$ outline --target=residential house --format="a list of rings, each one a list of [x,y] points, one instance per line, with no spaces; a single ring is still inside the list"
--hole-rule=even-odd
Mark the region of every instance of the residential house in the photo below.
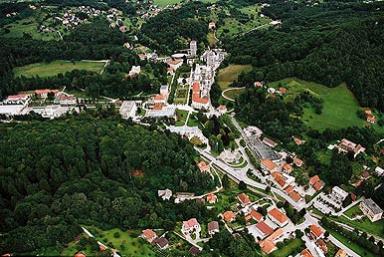
[[[227,211],[222,214],[222,215],[225,222],[232,222],[236,219],[236,215],[231,211]]]
[[[335,255],[334,257],[348,257],[347,252],[343,249],[339,249]]]
[[[328,247],[326,243],[325,243],[323,239],[319,239],[315,241],[316,246],[324,253],[325,256],[328,252]]]
[[[269,240],[265,240],[261,241],[259,245],[260,245],[261,250],[266,254],[270,254],[271,253],[277,249],[276,245],[271,241]]]
[[[77,98],[72,95],[68,94],[64,92],[58,92],[55,96],[54,104],[59,104],[65,106],[76,105],[77,103]]]
[[[365,115],[366,117],[366,121],[372,124],[376,123],[376,118],[374,114],[373,114],[371,109],[368,108],[364,110]]]
[[[215,204],[217,201],[217,196],[215,194],[211,193],[207,195],[207,202],[211,204]]]
[[[298,137],[294,136],[293,135],[293,139],[296,145],[301,145],[305,143],[305,141],[304,141]]]
[[[339,152],[346,153],[350,152],[354,154],[354,157],[355,159],[358,154],[365,152],[365,148],[360,145],[361,144],[356,144],[344,138],[340,142],[337,146]]]
[[[254,83],[254,87],[258,88],[262,88],[263,87],[263,83],[259,81],[255,81]]]
[[[44,99],[48,97],[48,94],[52,94],[54,95],[60,91],[55,89],[54,90],[50,89],[37,89],[39,90],[35,90],[35,95],[40,98],[43,98]]]
[[[271,173],[279,171],[278,167],[272,160],[268,159],[262,159],[260,163],[261,168],[263,171]]]
[[[129,77],[134,77],[140,74],[141,70],[141,67],[139,66],[132,66],[131,69],[128,74]]]
[[[272,148],[274,148],[279,144],[277,143],[271,139],[266,137],[264,137],[262,141],[263,143]]]
[[[20,94],[13,95],[9,95],[3,102],[3,103],[8,105],[12,104],[15,105],[19,104],[23,104],[27,103],[30,99],[31,98],[29,94],[19,93]]]
[[[75,253],[77,254],[74,255],[74,257],[86,257],[86,256],[83,252],[79,251]]]
[[[289,191],[288,195],[293,201],[298,202],[302,200],[302,198],[300,194],[295,190],[294,190],[290,192]]]
[[[332,195],[335,199],[336,201],[341,202],[342,202],[347,198],[348,194],[348,193],[341,189],[340,187],[336,186],[332,188]]]
[[[384,169],[378,166],[375,168],[375,171],[376,175],[382,177],[380,176],[384,176]]]
[[[324,231],[325,233],[324,229],[319,226],[315,224],[313,224],[309,226],[310,230],[310,233],[313,238],[318,239],[323,237],[324,235]]]
[[[202,172],[208,172],[210,171],[210,167],[209,166],[206,162],[202,160],[203,161],[200,161],[197,165],[201,173]]]
[[[274,231],[268,224],[263,221],[260,222],[255,225],[257,226],[255,226],[259,233],[260,237],[260,239],[263,239],[267,237],[273,233]]]
[[[209,107],[209,97],[207,96],[202,97],[201,94],[200,86],[200,82],[196,81],[195,81],[192,86],[192,107],[196,109],[208,109]]]
[[[279,87],[279,89],[278,90],[281,95],[283,95],[287,93],[288,89],[284,87]]]
[[[253,220],[259,222],[263,220],[263,218],[262,214],[261,214],[255,210],[252,209],[245,217],[246,222],[250,222],[248,221]]]
[[[219,232],[219,223],[216,221],[212,221],[208,223],[208,234],[212,236],[213,234],[214,236],[214,234]]]
[[[195,256],[201,253],[201,250],[197,247],[193,245],[189,250],[189,253],[193,256]]]
[[[383,210],[370,198],[366,199],[364,199],[364,200],[360,202],[359,206],[362,212],[373,222],[377,221],[381,219],[383,215]]]
[[[269,211],[268,210],[268,214],[267,214],[270,219],[279,226],[282,227],[288,224],[289,220],[289,218],[281,211],[275,207]]]
[[[316,175],[312,177],[309,180],[309,184],[317,191],[319,191],[323,188],[325,184],[320,178],[318,175]]]
[[[288,163],[284,163],[282,166],[282,171],[289,174],[293,171],[293,167],[289,164]]]
[[[182,231],[184,235],[189,235],[192,231],[200,232],[201,228],[199,223],[198,222],[196,218],[192,218],[186,221],[183,221],[182,227],[181,231]]]
[[[137,110],[138,109],[135,101],[123,101],[123,102],[119,110],[119,112],[123,119],[135,118]]]
[[[305,249],[300,253],[300,257],[314,257],[308,249],[307,248]]]
[[[156,245],[162,250],[166,249],[166,247],[167,249],[169,245],[169,241],[164,237],[160,237],[158,238],[157,238],[152,242]]]
[[[237,198],[240,202],[243,207],[244,207],[249,204],[251,203],[251,202],[248,195],[244,194],[246,193],[242,193],[238,195]]]
[[[293,161],[296,167],[302,167],[302,166],[304,163],[302,160],[297,157],[294,157]]]
[[[157,234],[151,229],[146,229],[142,231],[142,233],[141,237],[150,243],[151,243],[157,238]]]
[[[210,22],[209,22],[208,26],[209,30],[215,30],[216,28],[216,23],[212,21]]]
[[[166,189],[164,190],[158,190],[158,196],[162,198],[162,200],[170,200],[172,196],[172,191],[170,189]]]

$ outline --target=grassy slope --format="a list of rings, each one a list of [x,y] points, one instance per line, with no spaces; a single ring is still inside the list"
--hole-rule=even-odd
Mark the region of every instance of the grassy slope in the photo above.
[[[300,248],[304,245],[304,242],[300,239],[294,239],[290,241],[280,249],[277,250],[272,253],[272,256],[284,257],[289,256]]]
[[[23,75],[27,77],[30,77],[38,75],[41,77],[47,77],[56,75],[60,73],[63,73],[77,69],[81,70],[85,70],[97,72],[100,72],[103,66],[104,66],[104,62],[81,61],[77,61],[73,63],[69,61],[60,60],[47,63],[37,63],[15,68],[14,70],[15,76],[19,76]]]
[[[230,84],[234,81],[236,81],[241,72],[248,72],[252,69],[252,65],[229,65],[229,66],[219,70],[218,75],[218,83],[221,89],[223,90],[229,87]]]
[[[367,123],[358,117],[356,113],[360,108],[359,104],[351,92],[344,83],[334,88],[330,88],[320,84],[305,81],[294,78],[288,78],[276,82],[270,83],[270,86],[275,87],[282,85],[288,87],[288,92],[286,98],[287,100],[291,100],[298,94],[307,90],[309,91],[314,95],[319,97],[324,100],[322,114],[319,115],[314,113],[313,109],[307,107],[304,112],[303,120],[308,126],[321,131],[327,128],[339,129],[351,126],[357,126],[362,127]]]

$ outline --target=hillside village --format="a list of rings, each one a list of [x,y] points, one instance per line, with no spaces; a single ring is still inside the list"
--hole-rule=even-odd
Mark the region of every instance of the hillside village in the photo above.
[[[228,55],[225,49],[215,47],[202,49],[197,40],[190,39],[186,47],[170,55],[161,55],[148,47],[138,55],[143,63],[161,63],[166,65],[168,83],[160,85],[157,93],[144,96],[121,99],[102,96],[97,99],[87,96],[85,91],[75,92],[64,87],[52,89],[46,88],[19,92],[5,97],[0,104],[0,118],[4,123],[22,122],[32,116],[45,120],[59,119],[108,106],[113,106],[124,121],[176,134],[191,143],[200,157],[195,163],[196,169],[216,182],[216,189],[199,195],[189,192],[175,192],[164,186],[153,192],[159,201],[180,204],[187,201],[195,201],[213,213],[215,218],[206,223],[193,216],[186,220],[179,220],[173,230],[151,227],[142,230],[137,238],[165,257],[169,251],[180,248],[187,249],[190,255],[198,256],[206,251],[212,238],[221,231],[226,230],[236,238],[248,233],[263,256],[287,256],[283,252],[295,248],[288,255],[298,257],[333,257],[360,256],[347,242],[339,237],[338,233],[348,234],[353,232],[375,245],[382,245],[383,234],[364,227],[383,226],[383,210],[373,199],[354,195],[350,189],[356,188],[370,178],[381,179],[384,175],[384,169],[373,162],[368,166],[360,159],[369,158],[367,142],[355,142],[351,139],[341,137],[320,150],[326,157],[334,154],[347,158],[362,171],[349,180],[351,187],[335,186],[328,184],[318,175],[311,175],[310,166],[300,151],[291,151],[309,144],[299,135],[292,135],[291,147],[254,125],[249,125],[239,121],[232,104],[214,104],[212,94],[219,73]],[[118,27],[122,35],[131,29],[123,21],[121,12],[114,8],[104,11],[81,5],[75,12],[72,8],[53,18],[69,29],[88,21],[77,17],[79,12],[84,13],[91,17],[106,16],[111,28]],[[285,97],[290,89],[284,85],[275,88],[262,81],[254,81],[252,89],[263,91],[268,98]],[[142,19],[148,19],[157,15],[163,10],[150,2],[148,6],[144,5],[136,11]],[[145,72],[145,65],[134,65],[125,71],[127,79],[133,79]],[[111,250],[114,257],[122,255],[117,246],[111,247],[97,239],[100,252]],[[368,108],[364,108],[364,118],[368,123],[376,124],[376,115]],[[125,49],[137,50],[137,44],[133,40],[124,44]],[[57,28],[41,25],[40,30],[44,32],[53,32]],[[88,237],[97,238],[83,226],[83,231]],[[74,256],[85,257],[84,250],[79,249]],[[209,22],[210,31],[217,29],[215,22]],[[177,4],[166,8],[181,8]],[[110,64],[106,59],[103,69]],[[281,21],[275,21],[273,25],[279,25]],[[377,149],[382,145],[377,141]],[[219,132],[213,132],[217,126]]]

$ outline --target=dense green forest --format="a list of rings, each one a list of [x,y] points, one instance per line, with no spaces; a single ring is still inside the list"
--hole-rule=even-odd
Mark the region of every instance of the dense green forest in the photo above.
[[[213,188],[214,182],[209,176],[198,172],[195,162],[196,153],[191,145],[177,136],[153,131],[112,118],[99,120],[85,114],[79,117],[47,122],[32,122],[28,124],[17,124],[1,125],[0,142],[1,146],[0,163],[0,208],[0,229],[2,236],[0,243],[0,252],[9,251],[17,253],[29,252],[43,247],[66,243],[79,233],[79,224],[91,224],[103,227],[138,228],[155,227],[172,228],[177,220],[182,220],[193,216],[203,221],[207,215],[207,210],[194,202],[186,202],[178,206],[170,202],[159,202],[157,198],[157,190],[167,188],[177,191],[187,191],[201,193],[205,190]]]
[[[270,1],[270,6],[262,9],[262,13],[276,20],[281,20],[282,24],[278,27],[265,30],[256,30],[232,40],[226,40],[225,45],[231,54],[231,61],[236,63],[251,64],[255,67],[251,73],[240,76],[238,86],[252,86],[255,80],[274,81],[288,77],[296,77],[332,86],[338,85],[342,82],[346,82],[359,101],[362,106],[375,107],[383,111],[384,89],[382,85],[384,70],[383,55],[384,27],[383,10],[384,4],[379,2],[367,3],[352,1],[329,1],[316,5],[308,5],[307,3]]]
[[[209,14],[209,10],[207,9],[207,5],[200,2],[191,2],[178,9],[166,10],[147,21],[142,27],[140,37],[141,41],[148,46],[158,50],[163,53],[171,53],[174,51],[189,48],[189,40],[196,40],[200,43],[207,43],[208,24],[209,20],[206,18]]]

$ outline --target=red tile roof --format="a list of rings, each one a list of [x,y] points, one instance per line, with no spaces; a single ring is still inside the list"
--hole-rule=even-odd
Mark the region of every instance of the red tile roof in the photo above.
[[[59,90],[53,89],[37,89],[36,91],[35,89],[35,94],[39,94],[38,95],[42,94],[55,93],[59,92]]]
[[[200,103],[203,104],[207,104],[209,101],[208,97],[203,97],[203,99],[200,95],[200,83],[197,81],[196,80],[193,84],[192,89],[193,90],[192,97],[192,102]]]
[[[275,169],[277,168],[277,166],[272,160],[268,159],[263,159],[262,158],[261,163],[267,170],[271,172]]]
[[[242,193],[238,195],[238,198],[241,203],[245,205],[251,203],[250,199],[249,199],[248,195],[244,194],[246,193]]]
[[[291,198],[296,202],[300,201],[302,198],[300,194],[296,191],[293,191],[288,194],[290,197]]]
[[[277,183],[282,187],[284,187],[286,183],[285,184],[285,179],[283,175],[279,172],[274,172],[273,171],[272,176]]]
[[[209,165],[204,161],[200,161],[197,165],[199,169],[201,172],[205,172],[209,171]]]
[[[76,257],[86,257],[86,255],[82,252],[78,252],[73,256]]]
[[[264,235],[268,236],[272,234],[273,233],[273,229],[269,226],[263,221],[260,221],[260,222],[256,224],[256,228],[261,231]]]
[[[311,224],[313,225],[310,225],[310,230],[311,234],[312,234],[317,238],[321,237],[324,233],[324,229],[323,229],[319,226],[315,224]]]
[[[223,217],[226,222],[231,222],[235,219],[236,215],[231,211],[227,211],[223,213]]]
[[[217,200],[217,196],[215,194],[211,193],[212,194],[208,194],[207,197],[207,201],[210,203],[215,203]]]
[[[142,231],[142,234],[145,239],[149,241],[151,241],[158,236],[157,235],[152,229],[146,229]]]
[[[292,166],[290,164],[286,163],[283,165],[283,170],[288,173],[291,173],[293,170]]]
[[[199,225],[199,224],[196,218],[192,218],[186,221],[183,221],[183,226],[187,229],[192,228],[197,225]]]
[[[304,249],[300,254],[301,257],[313,257],[313,256],[308,249]]]
[[[260,245],[261,249],[264,253],[269,254],[275,250],[276,249],[276,245],[271,241],[269,240],[265,240],[260,243]]]
[[[288,219],[288,217],[278,209],[276,208],[274,208],[268,212],[268,215],[272,217],[276,220],[281,223],[285,223]]]

